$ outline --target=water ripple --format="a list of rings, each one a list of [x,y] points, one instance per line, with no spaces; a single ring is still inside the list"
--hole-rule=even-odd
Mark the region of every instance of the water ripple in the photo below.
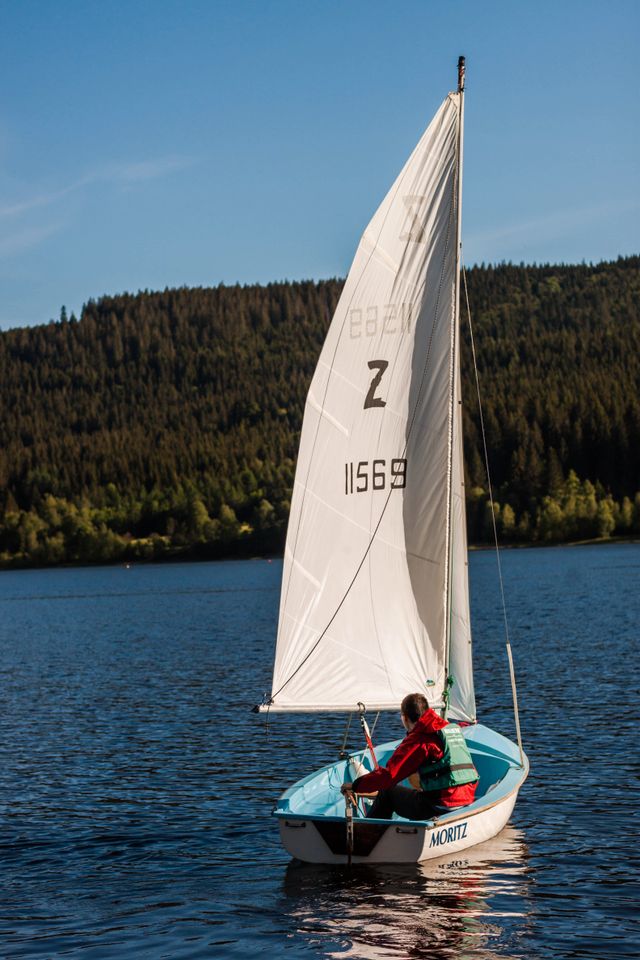
[[[234,958],[262,951],[275,957],[422,958],[492,960],[496,958],[628,958],[640,955],[637,918],[639,856],[635,727],[639,681],[637,650],[640,619],[639,544],[608,547],[509,551],[503,561],[520,696],[521,720],[532,768],[509,826],[500,837],[453,859],[411,867],[313,867],[289,862],[269,813],[280,790],[305,773],[335,758],[345,722],[336,717],[253,716],[248,707],[269,689],[281,563],[256,562],[4,573],[0,576],[0,704],[0,955],[9,958]],[[513,736],[513,724],[494,560],[489,553],[473,553],[470,564],[480,719]],[[400,735],[395,716],[381,718],[376,735],[381,740]]]

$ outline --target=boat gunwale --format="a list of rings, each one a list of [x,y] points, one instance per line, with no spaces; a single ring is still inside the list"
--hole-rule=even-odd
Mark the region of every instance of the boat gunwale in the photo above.
[[[470,749],[474,752],[504,760],[509,764],[509,768],[521,769],[520,757],[514,752],[510,754],[487,742],[483,741],[482,737],[488,734],[517,751],[516,744],[498,732],[477,722],[460,727],[466,740],[471,741]],[[345,762],[345,758],[340,758],[321,767],[296,781],[281,794],[277,802],[289,798],[295,792],[318,777],[324,772],[336,767],[340,762]],[[377,745],[376,750],[381,751],[394,750],[403,738],[399,738]],[[349,751],[347,759],[363,759],[369,755],[366,747],[353,751]],[[523,754],[528,769],[528,758]],[[454,720],[448,722],[459,723]]]
[[[360,823],[383,824],[399,826],[421,827],[427,830],[433,830],[445,823],[450,824],[484,813],[505,802],[517,793],[528,776],[530,768],[528,757],[524,755],[525,764],[523,768],[519,762],[487,745],[490,755],[497,755],[508,762],[509,766],[502,777],[493,786],[491,791],[464,807],[457,807],[427,820],[415,820],[398,817],[389,819],[358,817],[354,818],[354,825]],[[304,813],[280,808],[279,804],[294,795],[299,789],[325,772],[337,766],[341,761],[337,761],[323,767],[294,784],[281,795],[272,813],[280,820],[287,820],[329,822],[344,822],[345,815]],[[504,784],[508,787],[507,793],[499,790]],[[491,733],[505,739],[499,734],[491,730]],[[500,796],[494,795],[497,790]],[[487,798],[490,802],[483,802]]]

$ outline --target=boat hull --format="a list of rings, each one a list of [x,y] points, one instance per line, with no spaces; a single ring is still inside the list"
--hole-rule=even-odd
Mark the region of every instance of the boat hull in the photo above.
[[[348,761],[342,761],[324,768],[299,782],[283,794],[276,809],[282,844],[292,857],[305,862],[323,864],[366,863],[413,863],[450,856],[497,836],[507,823],[514,807],[518,792],[528,773],[528,760],[523,756],[523,764],[514,744],[489,729],[480,725],[463,730],[480,774],[479,797],[469,806],[455,809],[429,821],[412,821],[397,817],[390,820],[368,819],[362,815],[353,818],[353,840],[349,840],[340,785],[349,779]],[[379,748],[383,763],[396,744],[388,744]],[[355,758],[360,762],[366,759],[362,753]]]
[[[374,824],[367,824],[366,820],[355,820],[352,863],[410,863],[445,857],[476,845],[497,836],[507,823],[515,805],[516,794],[489,809],[465,816],[456,821],[404,824],[400,821],[391,821],[379,831],[373,831]],[[328,831],[326,822],[319,818],[297,822],[281,818],[279,823],[281,842],[292,857],[308,863],[343,864],[348,860],[346,825],[336,823],[337,830]]]

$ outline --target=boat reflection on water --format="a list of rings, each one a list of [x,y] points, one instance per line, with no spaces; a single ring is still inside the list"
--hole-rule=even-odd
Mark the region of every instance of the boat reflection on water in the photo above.
[[[340,867],[304,864],[294,861],[288,866],[284,882],[285,916],[291,923],[290,935],[322,949],[322,956],[368,960],[429,957],[433,960],[484,960],[520,956],[518,941],[524,932],[522,917],[528,914],[530,877],[527,866],[528,854],[522,832],[508,825],[498,837],[451,857],[416,864]]]

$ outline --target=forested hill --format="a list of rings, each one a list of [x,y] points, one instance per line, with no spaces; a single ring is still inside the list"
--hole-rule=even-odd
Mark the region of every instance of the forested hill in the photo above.
[[[171,290],[103,298],[87,304],[79,321],[63,313],[58,323],[0,333],[0,565],[191,555],[216,556],[279,550],[283,543],[305,394],[342,282],[335,281]],[[508,541],[575,539],[640,532],[640,256],[592,266],[502,266],[473,268],[467,275],[500,533]],[[469,530],[471,540],[483,541],[490,521],[467,328],[464,323],[463,361]]]

